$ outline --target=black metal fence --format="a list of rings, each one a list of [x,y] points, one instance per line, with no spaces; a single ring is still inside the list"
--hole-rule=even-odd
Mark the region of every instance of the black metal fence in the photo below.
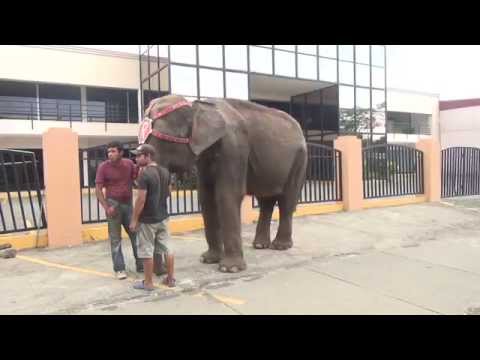
[[[0,149],[0,234],[33,230],[46,228],[46,221],[42,197],[43,193],[39,179],[37,164],[37,160],[33,152],[5,149]]]
[[[342,201],[342,187],[341,152],[329,146],[319,144],[307,143],[308,155],[308,164],[306,174],[306,179],[301,191],[298,202],[300,204],[316,203],[338,201]],[[257,199],[253,196],[253,207],[259,207]]]
[[[442,166],[441,187],[441,196],[446,197],[463,196],[480,195],[480,149],[471,147],[453,147],[442,150],[441,155]]]
[[[363,149],[362,153],[363,161],[363,190],[364,198],[376,198],[407,195],[420,194],[424,193],[424,178],[423,153],[417,149],[402,145],[396,145],[382,144],[367,147]]]
[[[98,166],[107,159],[107,145],[103,145],[95,147],[79,150],[80,170],[81,201],[82,223],[96,223],[106,221],[106,217],[105,212],[98,200],[95,193],[95,179]],[[167,207],[168,211],[171,216],[192,214],[201,212],[197,191],[197,180],[196,169],[178,176],[172,175],[171,180],[171,195],[167,201]],[[134,161],[134,157],[129,150],[135,149],[138,143],[124,143],[124,157],[130,158]]]

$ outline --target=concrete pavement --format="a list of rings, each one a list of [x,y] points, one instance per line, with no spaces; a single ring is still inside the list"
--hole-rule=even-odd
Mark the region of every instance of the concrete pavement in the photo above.
[[[134,266],[131,248],[126,239],[123,246],[130,277],[125,282],[113,279],[108,241],[100,242],[69,249],[40,249],[21,251],[17,259],[0,260],[0,314],[280,314],[480,314],[480,198],[463,199],[446,199],[441,203],[422,204],[304,217],[294,219],[294,247],[288,251],[256,250],[251,247],[256,224],[243,226],[244,250],[248,266],[247,271],[237,274],[218,273],[216,265],[205,265],[198,262],[199,255],[206,247],[202,231],[175,236],[173,242],[176,248],[176,267],[178,286],[172,290],[161,286],[152,293],[143,293],[131,288],[133,279],[141,277],[133,272]],[[277,223],[272,224],[272,239],[275,234]]]

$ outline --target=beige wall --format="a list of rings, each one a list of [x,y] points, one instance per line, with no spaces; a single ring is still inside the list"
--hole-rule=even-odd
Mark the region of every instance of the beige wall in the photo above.
[[[450,147],[463,146],[480,147],[480,106],[446,110],[440,111],[440,120],[441,142],[442,149]]]
[[[139,89],[139,67],[138,58],[134,55],[117,56],[98,54],[93,52],[77,50],[68,50],[61,48],[50,48],[31,46],[3,45],[0,49],[0,79],[6,79],[53,83],[123,88],[134,89]]]
[[[440,140],[439,122],[439,95],[433,94],[422,93],[404,90],[394,89],[387,89],[387,111],[411,112],[414,113],[430,114],[432,117],[431,131],[432,129],[432,138],[435,139]],[[430,136],[405,135],[403,134],[388,134],[388,140],[391,142],[415,142]]]

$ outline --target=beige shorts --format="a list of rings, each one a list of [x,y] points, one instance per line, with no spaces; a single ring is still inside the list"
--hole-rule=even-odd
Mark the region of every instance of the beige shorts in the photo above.
[[[163,222],[150,224],[140,223],[136,238],[137,242],[137,249],[138,257],[142,259],[149,258],[153,258],[154,253],[159,254],[165,253],[168,254],[173,254],[170,242],[170,237],[168,229],[168,220],[161,221]]]

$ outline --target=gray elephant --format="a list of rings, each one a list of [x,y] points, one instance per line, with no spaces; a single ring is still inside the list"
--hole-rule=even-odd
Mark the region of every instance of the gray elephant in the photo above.
[[[253,246],[258,249],[286,250],[292,247],[292,218],[305,177],[307,162],[307,147],[301,128],[296,120],[284,112],[247,101],[231,99],[214,99],[190,103],[180,96],[169,95],[151,101],[145,113],[146,118],[142,124],[151,124],[152,131],[145,134],[146,141],[157,149],[156,162],[174,172],[182,172],[191,168],[196,164],[198,171],[198,188],[208,250],[200,256],[203,263],[219,263],[219,270],[223,272],[236,272],[246,269],[241,240],[241,203],[246,194],[255,195],[259,202],[260,212]],[[270,240],[270,226],[273,209],[278,202],[280,216],[279,228],[274,241]]]

